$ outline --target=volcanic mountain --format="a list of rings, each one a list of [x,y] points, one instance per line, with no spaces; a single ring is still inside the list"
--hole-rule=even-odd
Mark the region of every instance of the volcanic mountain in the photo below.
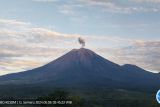
[[[138,88],[136,87],[143,88],[160,88],[160,78],[159,74],[153,73],[146,71],[145,70],[134,65],[127,64],[122,66],[121,66],[110,61],[98,55],[94,52],[88,49],[82,48],[78,49],[74,49],[64,55],[53,61],[41,67],[27,71],[11,74],[5,75],[0,77],[0,85],[5,85],[9,84],[16,85],[26,85],[24,84],[31,85],[46,85],[60,87],[105,87],[110,88],[108,87],[117,88]]]

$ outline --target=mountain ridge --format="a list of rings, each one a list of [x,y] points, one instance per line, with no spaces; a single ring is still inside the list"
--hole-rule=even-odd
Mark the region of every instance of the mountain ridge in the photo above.
[[[156,74],[147,71],[135,65],[126,64],[126,65],[121,66],[104,58],[92,51],[88,49],[82,48],[78,49],[74,49],[70,51],[64,55],[45,65],[31,70],[17,73],[0,76],[0,81],[1,81],[0,85],[13,84],[19,85],[26,84],[37,84],[41,85],[44,84],[48,84],[54,86],[78,87],[80,86],[85,87],[91,86],[98,87],[116,87],[122,88],[131,87],[135,88],[138,87],[142,87],[149,88],[154,87],[156,88],[160,86],[160,76]]]

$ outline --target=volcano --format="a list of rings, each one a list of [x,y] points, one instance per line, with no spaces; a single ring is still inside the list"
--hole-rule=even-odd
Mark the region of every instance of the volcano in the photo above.
[[[31,85],[47,86],[66,87],[97,87],[116,88],[148,88],[159,88],[160,86],[160,75],[158,74],[149,72],[143,69],[136,66],[137,65],[132,65],[128,64],[121,66],[108,60],[104,58],[92,51],[88,49],[82,48],[78,49],[74,49],[64,55],[53,61],[43,66],[31,70],[18,73],[11,74],[5,75],[0,77],[0,85],[26,85],[24,84]]]

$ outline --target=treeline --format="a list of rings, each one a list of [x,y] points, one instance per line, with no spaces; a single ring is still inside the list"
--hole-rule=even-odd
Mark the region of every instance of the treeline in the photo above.
[[[116,98],[114,95],[114,98],[108,98],[104,96],[103,98],[101,97],[97,94],[93,97],[89,96],[85,97],[84,95],[79,96],[74,94],[67,91],[61,90],[55,90],[54,92],[44,96],[40,96],[35,99],[37,101],[72,101],[72,104],[59,104],[47,105],[43,104],[39,105],[0,105],[0,107],[160,107],[160,104],[157,103],[153,95],[149,98],[145,99],[140,99],[130,98],[128,97],[124,98],[125,94],[122,99],[120,95],[119,97],[117,94]],[[10,100],[12,100],[14,99],[12,96]],[[127,96],[129,96],[128,94]],[[9,100],[8,98],[7,100]]]

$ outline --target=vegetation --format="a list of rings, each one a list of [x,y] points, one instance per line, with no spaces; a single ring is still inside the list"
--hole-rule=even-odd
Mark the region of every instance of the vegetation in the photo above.
[[[76,89],[72,88],[73,89],[68,89],[60,88],[62,89],[56,88],[50,88],[48,87],[44,89],[39,87],[34,87],[36,88],[31,87],[28,89],[24,87],[22,88],[17,88],[12,90],[11,87],[9,91],[9,88],[0,92],[1,98],[0,100],[21,100],[19,99],[27,100],[46,101],[72,101],[72,104],[64,104],[44,105],[0,105],[0,107],[47,107],[160,107],[160,104],[158,104],[155,98],[155,94],[156,92],[151,91],[153,92],[134,90],[114,89],[109,89],[103,88],[105,89],[87,88],[88,89],[80,88]],[[2,96],[3,93],[3,98]]]
[[[83,103],[84,105],[84,100],[78,96],[73,96],[68,93],[69,92],[58,90],[57,89],[54,93],[47,95],[49,96],[43,96],[36,99],[39,101],[70,101],[73,103],[69,104],[62,104],[48,105],[44,105],[47,107],[57,107],[61,106],[70,107],[83,107],[84,106]],[[43,104],[42,106],[44,106]]]
[[[97,90],[91,89],[93,90],[78,90],[72,89],[74,90],[69,90],[65,91],[64,89],[59,89],[51,92],[47,95],[43,95],[31,100],[42,101],[72,101],[72,104],[62,104],[44,105],[0,105],[0,107],[40,107],[160,107],[160,104],[157,103],[155,97],[155,93],[144,92],[136,91],[129,91],[120,89],[116,89],[112,90],[111,89]],[[7,99],[5,100],[15,100],[15,97],[14,99],[13,96]]]

